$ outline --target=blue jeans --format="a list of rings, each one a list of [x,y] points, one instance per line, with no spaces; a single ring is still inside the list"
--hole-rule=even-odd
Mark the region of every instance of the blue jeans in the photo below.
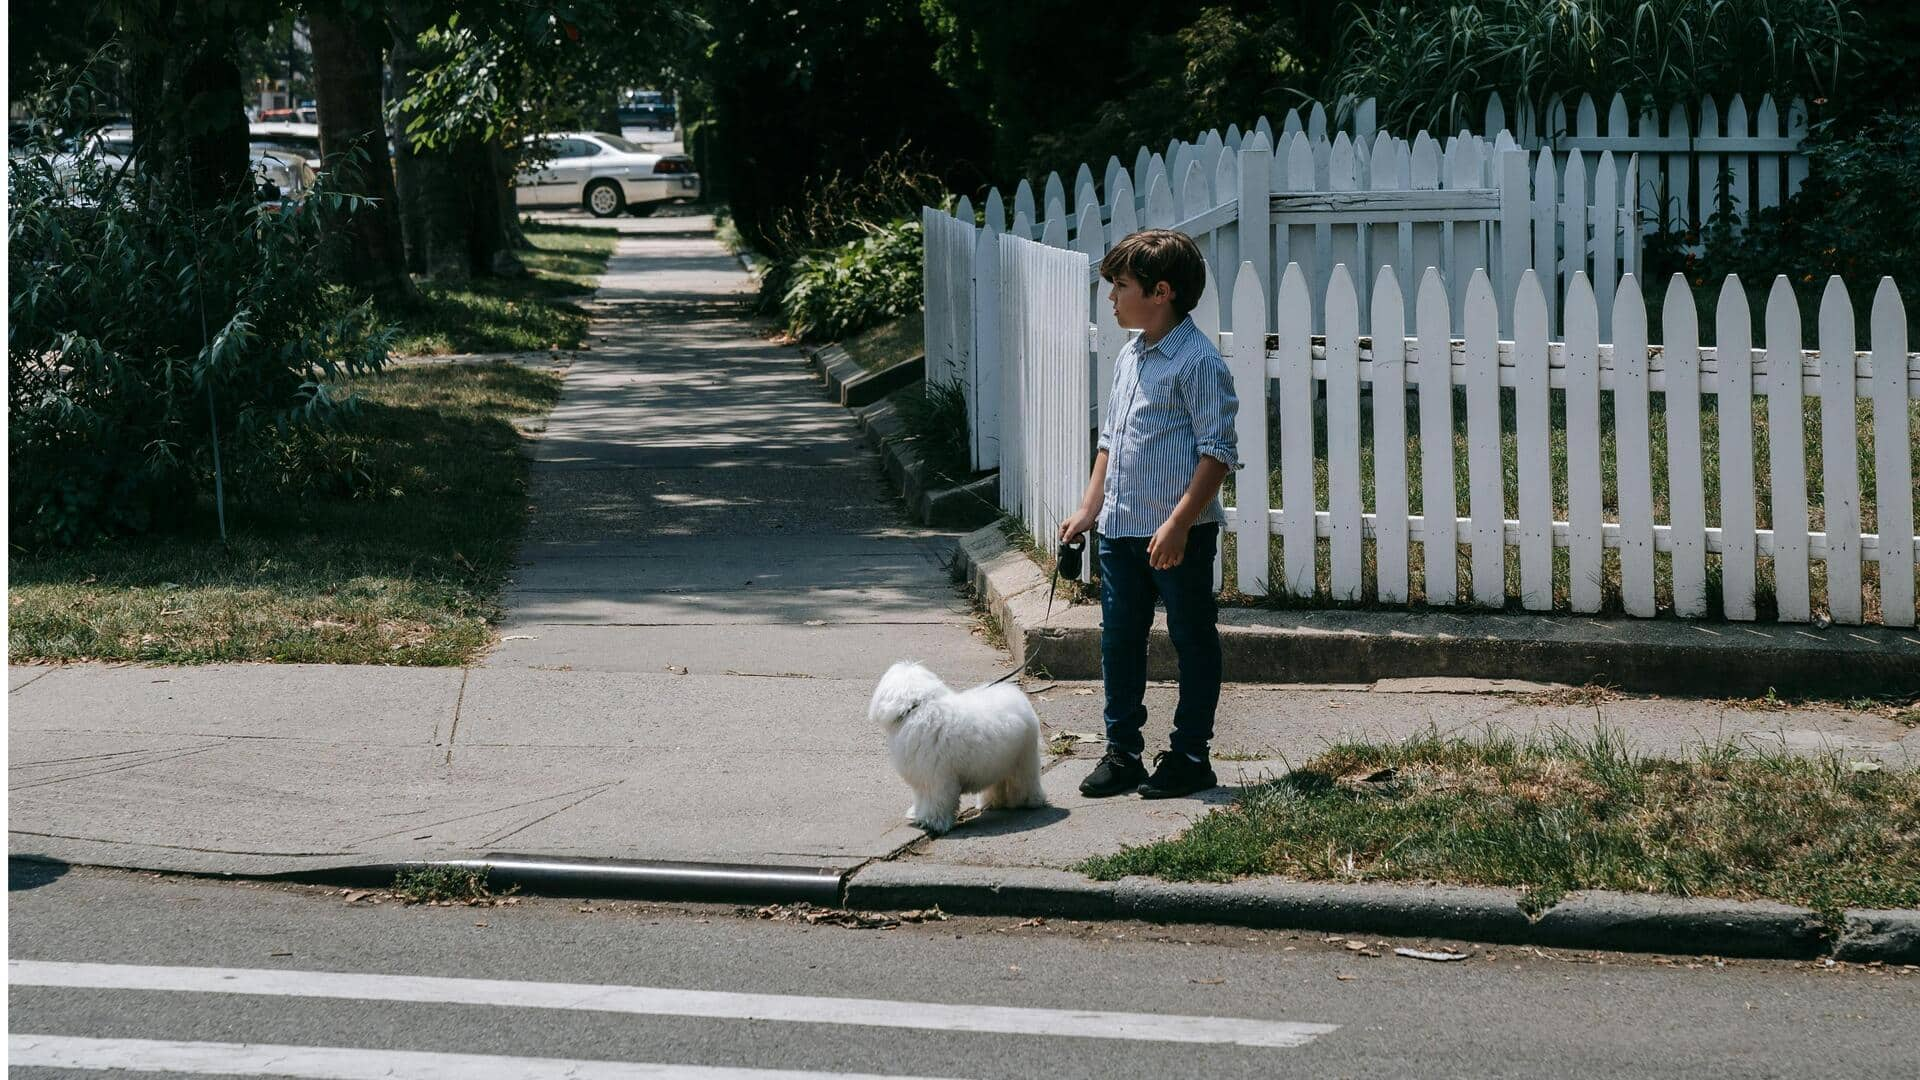
[[[1144,752],[1142,730],[1148,714],[1144,705],[1148,640],[1157,598],[1167,609],[1169,633],[1178,658],[1179,697],[1173,720],[1172,749],[1205,760],[1212,735],[1222,679],[1221,651],[1216,619],[1217,607],[1212,587],[1212,565],[1217,553],[1219,525],[1205,524],[1192,527],[1182,562],[1173,568],[1157,571],[1148,564],[1148,537],[1100,537],[1098,552],[1101,579],[1103,667],[1106,735],[1109,746],[1134,754]]]

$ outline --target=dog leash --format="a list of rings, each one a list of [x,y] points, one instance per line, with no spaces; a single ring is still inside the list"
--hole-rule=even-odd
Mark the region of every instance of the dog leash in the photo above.
[[[1062,557],[1070,557],[1075,564],[1074,571],[1069,577],[1078,578],[1080,551],[1085,547],[1085,541],[1081,540],[1076,543],[1069,542],[1061,544],[1050,579],[1046,612],[1038,629],[1044,628],[1050,620],[1058,581],[1061,575],[1060,563]],[[997,685],[1023,673],[1039,655],[1040,649],[1036,648],[1030,656],[1014,669],[990,682],[987,686]]]

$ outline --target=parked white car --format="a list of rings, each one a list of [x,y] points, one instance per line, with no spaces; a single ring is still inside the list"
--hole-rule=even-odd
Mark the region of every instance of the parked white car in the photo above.
[[[650,153],[645,147],[615,135],[595,132],[564,132],[531,136],[527,141],[529,158],[537,163],[522,169],[515,178],[516,204],[520,207],[582,207],[597,217],[611,217],[626,211],[642,217],[660,206],[695,201],[701,194],[701,181],[691,158],[684,155]]]

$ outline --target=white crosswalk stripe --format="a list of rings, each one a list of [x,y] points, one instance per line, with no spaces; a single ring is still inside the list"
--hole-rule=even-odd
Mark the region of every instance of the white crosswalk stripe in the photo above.
[[[314,971],[154,966],[11,960],[8,965],[10,985],[91,989],[235,994],[277,997],[448,1004],[897,1028],[943,1031],[1285,1048],[1301,1046],[1337,1029],[1337,1025],[1291,1021],[761,994],[596,984],[577,984]]]
[[[817,1072],[586,1060],[281,1045],[96,1038],[18,1034],[9,1036],[9,1064],[14,1068],[34,1066],[86,1070],[111,1070],[200,1075],[246,1075],[324,1080],[927,1080],[922,1078],[831,1072]]]

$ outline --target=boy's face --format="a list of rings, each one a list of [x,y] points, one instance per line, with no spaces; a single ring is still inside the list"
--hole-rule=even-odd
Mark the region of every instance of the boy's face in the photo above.
[[[1172,301],[1172,291],[1168,282],[1157,282],[1151,292],[1145,291],[1139,282],[1129,274],[1120,273],[1112,280],[1108,298],[1113,307],[1118,325],[1125,329],[1140,329],[1158,325],[1165,317]]]

